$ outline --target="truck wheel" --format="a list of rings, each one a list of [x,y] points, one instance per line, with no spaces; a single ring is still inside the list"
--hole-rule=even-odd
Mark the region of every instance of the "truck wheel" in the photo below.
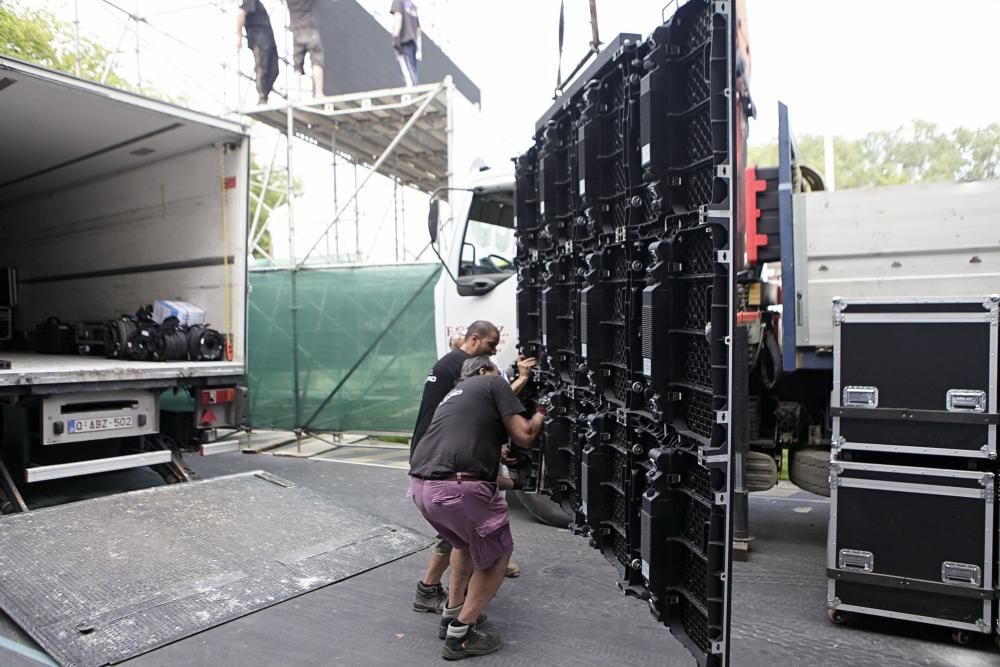
[[[829,464],[830,451],[823,449],[789,449],[789,479],[797,486],[802,489],[818,495],[829,497],[830,493],[829,486]]]
[[[559,528],[567,528],[573,517],[564,510],[561,505],[553,501],[550,497],[538,494],[529,494],[518,491],[509,493],[515,493],[522,506],[537,520],[542,523]]]
[[[760,492],[769,490],[776,485],[779,475],[776,462],[772,456],[764,452],[749,451],[744,459],[745,471],[745,481],[747,490],[751,492]]]

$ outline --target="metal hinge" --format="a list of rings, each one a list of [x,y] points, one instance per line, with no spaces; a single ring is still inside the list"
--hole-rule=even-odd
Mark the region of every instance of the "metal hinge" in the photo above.
[[[1000,295],[993,294],[985,299],[982,304],[983,308],[988,312],[987,321],[993,324],[997,323],[1000,316]]]
[[[713,2],[713,11],[718,14],[729,15],[730,10],[731,6],[729,1],[720,0]]]
[[[700,222],[704,224],[710,220],[708,219],[718,219],[727,220],[731,219],[731,211],[728,209],[713,209],[706,205],[702,205],[699,210],[699,216]]]
[[[716,410],[716,424],[729,424],[730,422],[731,414],[729,410]]]
[[[724,178],[728,179],[730,175],[729,164],[721,164],[716,166],[716,176],[720,178]]]

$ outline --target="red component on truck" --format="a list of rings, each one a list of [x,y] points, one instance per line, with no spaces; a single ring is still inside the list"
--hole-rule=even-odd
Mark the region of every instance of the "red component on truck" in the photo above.
[[[758,256],[758,248],[768,243],[768,235],[757,233],[757,227],[761,212],[757,204],[757,194],[766,190],[767,185],[765,180],[757,178],[756,166],[748,166],[745,170],[744,188],[745,196],[745,230],[747,261],[749,265],[756,265]]]

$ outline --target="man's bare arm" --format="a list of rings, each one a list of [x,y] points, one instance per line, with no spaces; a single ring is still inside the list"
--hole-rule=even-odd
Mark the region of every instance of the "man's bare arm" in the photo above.
[[[542,428],[545,416],[544,412],[536,412],[531,419],[526,419],[519,414],[508,415],[503,418],[504,425],[513,443],[522,448],[530,448],[533,443],[537,438]]]
[[[402,27],[403,18],[401,12],[395,12],[393,15],[392,36],[393,40],[393,46],[398,48]]]
[[[518,355],[517,359],[518,377],[511,384],[511,388],[515,395],[519,395],[530,379],[532,371],[537,363],[537,359],[533,357],[525,359],[522,355]]]
[[[246,17],[246,11],[241,8],[236,11],[236,23],[237,45],[237,51],[241,50],[243,43],[243,33]]]

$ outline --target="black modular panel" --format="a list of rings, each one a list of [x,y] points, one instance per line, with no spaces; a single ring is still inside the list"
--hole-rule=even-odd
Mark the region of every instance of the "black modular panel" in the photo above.
[[[732,3],[692,0],[684,4],[646,40],[620,35],[537,123],[533,146],[515,160],[516,185],[519,343],[521,352],[540,358],[526,403],[547,395],[552,405],[532,457],[531,489],[550,495],[576,514],[575,528],[615,566],[622,590],[643,599],[704,666],[728,664],[730,440],[731,404],[746,397],[731,396],[730,349],[734,327],[733,222],[738,216],[739,162],[744,134],[736,128]]]
[[[831,469],[831,512],[828,550],[829,604],[832,609],[905,619],[986,633],[991,632],[995,591],[995,512],[996,477],[992,472],[864,463],[834,462]]]

